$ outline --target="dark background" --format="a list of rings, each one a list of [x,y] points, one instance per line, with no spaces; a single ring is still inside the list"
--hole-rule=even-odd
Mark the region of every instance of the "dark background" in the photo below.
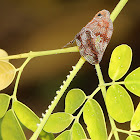
[[[9,1],[0,2],[0,48],[1,48],[7,51],[9,55],[23,53],[31,51],[41,51],[58,49],[62,48],[65,44],[72,40],[76,34],[80,31],[82,27],[86,25],[94,16],[97,12],[103,9],[108,9],[111,13],[119,1],[120,0],[60,0],[20,1],[12,0],[14,1],[7,0]],[[66,79],[66,75],[68,75],[70,70],[72,70],[72,66],[76,64],[80,57],[79,53],[70,53],[66,54],[62,54],[47,56],[39,57],[32,60],[26,67],[22,75],[19,85],[17,96],[18,100],[22,102],[28,106],[41,118],[41,113],[45,111],[50,103],[53,99],[56,94],[55,92],[58,90],[62,83],[62,81]],[[132,49],[133,53],[133,60],[129,72],[140,66],[139,58],[140,46],[139,40],[140,36],[140,8],[139,10],[140,0],[130,0],[127,4],[116,19],[114,23],[114,30],[112,38],[104,55],[103,59],[100,64],[104,76],[105,82],[110,82],[107,72],[108,70],[109,60],[112,50],[117,46],[125,43],[129,45]],[[67,91],[73,88],[79,88],[83,90],[87,95],[91,94],[98,84],[98,80],[96,74],[95,67],[86,62],[82,68],[72,82]],[[60,102],[59,102],[57,106],[53,112],[64,111],[64,98],[63,96]],[[101,105],[106,113],[103,100],[100,92],[94,97]],[[15,65],[16,68],[20,67],[24,60],[23,58],[19,60],[11,60],[10,62]],[[15,80],[8,88],[2,91],[3,92],[11,95],[13,91],[14,85]],[[134,95],[130,94],[135,103],[135,107],[140,100]],[[125,129],[129,129],[129,124],[127,123],[122,125]],[[31,136],[32,132],[26,131],[27,139]],[[107,124],[109,129],[109,124]],[[108,118],[106,117],[107,122]]]

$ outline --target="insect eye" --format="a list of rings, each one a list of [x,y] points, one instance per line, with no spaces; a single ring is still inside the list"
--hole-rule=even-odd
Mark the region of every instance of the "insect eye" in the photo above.
[[[100,13],[96,16],[102,16],[102,14]]]

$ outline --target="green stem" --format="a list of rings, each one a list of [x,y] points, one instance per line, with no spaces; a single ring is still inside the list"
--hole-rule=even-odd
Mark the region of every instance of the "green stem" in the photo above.
[[[90,99],[92,99],[95,94],[100,90],[100,87],[97,87],[90,96],[87,96],[88,100],[86,102]],[[80,111],[75,118],[75,122],[79,122],[79,119],[83,111],[84,106],[83,106]]]
[[[112,21],[113,23],[114,21],[118,15],[121,11],[128,1],[129,0],[120,0],[120,1],[115,8],[111,14],[110,17]]]
[[[99,81],[100,87],[103,92],[103,96],[105,100],[106,93],[106,89],[104,85],[105,84],[103,78],[101,70],[99,64],[96,64],[95,67]]]
[[[116,85],[123,84],[124,84],[124,81],[119,81],[121,82],[115,82],[105,83],[101,85],[102,84],[98,85],[101,86],[103,85],[104,86]]]
[[[47,112],[44,117],[39,126],[35,132],[30,139],[31,140],[35,140],[39,137],[38,136],[43,128],[45,124],[52,112],[62,96],[69,85],[77,73],[85,62],[85,59],[82,57],[81,57],[77,64],[73,69],[74,70],[70,72],[70,74],[67,79],[64,83],[64,85],[62,86],[60,91],[57,91],[57,95],[58,94],[55,98],[55,99],[52,103],[50,107],[49,105],[49,110],[48,108]]]
[[[92,99],[95,94],[102,88],[98,87],[97,87],[89,97],[88,95],[88,99]]]
[[[79,119],[83,111],[84,107],[85,106],[83,106],[80,111],[75,118],[75,119],[74,123],[79,122]]]
[[[16,96],[19,82],[22,72],[24,68],[31,59],[31,57],[28,57],[26,60],[18,70],[18,73],[17,78],[15,84],[13,93],[12,98],[13,96],[13,101],[17,100]]]
[[[99,81],[99,84],[102,86],[100,86],[102,93],[105,103],[106,105],[106,100],[105,102],[106,96],[106,87],[104,86],[104,82],[103,77],[99,64],[96,64],[95,66],[97,73]],[[110,123],[112,128],[112,133],[113,131],[116,140],[119,140],[118,132],[116,130],[116,126],[114,120],[109,116]]]
[[[50,107],[48,111],[43,119],[41,123],[34,134],[33,135],[30,140],[36,140],[39,134],[43,128],[50,115],[55,107],[62,96],[64,92],[74,77],[78,71],[75,71],[75,73],[74,73],[74,69],[73,71],[70,75],[70,76],[67,80],[62,88],[59,92],[57,96],[56,97],[56,98]],[[118,4],[114,10],[111,15],[111,20],[114,21],[124,6],[128,0],[121,0]],[[97,67],[97,71],[99,72],[97,72],[99,75],[99,79],[101,87],[102,93],[105,100],[106,89],[105,86],[101,85],[103,84],[104,84],[104,83],[100,69],[101,68],[98,65],[94,67]],[[117,140],[119,140],[118,134],[116,130],[115,131],[116,127],[116,126],[113,119],[109,116],[109,117],[111,124],[112,127],[114,132],[113,132],[116,139]],[[85,59],[81,58],[78,63],[76,66],[76,67],[78,66],[77,70],[79,70],[84,63],[85,61]],[[44,54],[44,51],[42,54],[39,52],[40,53],[35,55],[37,56],[48,55],[53,54],[51,53],[49,54]],[[75,51],[76,52],[78,52],[79,51],[77,47]],[[57,53],[58,53],[61,51],[59,50]],[[79,62],[81,61],[82,59],[82,62]],[[77,65],[80,64],[80,66]],[[75,74],[74,76],[73,73]],[[72,77],[71,79],[69,78]],[[64,53],[63,51],[62,53]],[[53,53],[54,54],[54,51]]]
[[[65,53],[74,52],[79,52],[79,50],[77,46],[73,47],[71,47],[62,49],[52,50],[44,51],[32,52],[20,54],[8,56],[6,57],[1,57],[0,60],[13,59],[15,59],[26,58],[30,56],[35,57],[48,55],[57,54]]]
[[[130,131],[124,130],[117,128],[116,130],[119,132],[128,134],[129,135],[133,135],[131,134],[136,135],[140,136],[140,133],[136,132],[132,132]]]
[[[113,134],[112,131],[111,131],[108,137],[108,140],[111,140]]]

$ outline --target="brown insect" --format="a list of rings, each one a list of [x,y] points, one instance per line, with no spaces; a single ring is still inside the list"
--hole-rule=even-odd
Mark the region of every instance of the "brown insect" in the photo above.
[[[82,28],[80,32],[76,34],[75,38],[66,45],[73,43],[75,40],[77,44],[78,47],[79,45],[79,49],[81,56],[82,56],[92,65],[100,63],[100,60],[101,62],[105,50],[111,38],[113,31],[113,24],[110,18],[110,14],[109,11],[105,10],[101,10],[103,11],[99,11],[95,16],[86,26]]]

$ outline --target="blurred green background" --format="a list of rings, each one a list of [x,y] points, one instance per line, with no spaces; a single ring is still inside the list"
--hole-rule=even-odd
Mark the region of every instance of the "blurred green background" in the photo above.
[[[38,51],[58,49],[63,48],[64,45],[73,39],[76,34],[92,19],[97,12],[103,9],[108,9],[111,13],[119,1],[119,0],[48,0],[32,1],[34,0],[26,1],[9,0],[5,1],[0,1],[0,48],[1,48],[7,51],[9,55],[17,54],[32,51]],[[17,95],[19,100],[28,106],[41,118],[41,113],[45,111],[50,103],[53,99],[56,94],[56,90],[58,90],[62,83],[62,81],[66,79],[66,75],[68,75],[70,70],[72,70],[72,66],[76,64],[80,57],[80,53],[70,53],[66,54],[60,54],[56,55],[39,57],[32,60],[26,67],[23,73],[20,81]],[[140,37],[139,32],[140,34],[140,7],[139,9],[140,1],[138,0],[130,0],[114,22],[114,30],[112,38],[105,52],[103,59],[100,64],[106,82],[111,82],[107,74],[110,56],[113,49],[117,46],[125,43],[132,47],[133,55],[133,60],[129,72],[140,66],[139,54],[140,52],[140,45],[139,41]],[[96,74],[95,67],[86,62],[82,68],[72,82],[70,86],[67,91],[73,88],[81,88],[87,95],[92,93],[98,84],[98,80]],[[54,111],[55,112],[64,110],[64,97],[60,101]],[[18,68],[24,61],[24,58],[19,60],[11,60],[10,62]],[[104,103],[102,98],[101,93],[95,96],[95,97],[105,111]],[[14,81],[6,90],[0,91],[11,95],[14,87]],[[139,102],[135,95],[131,95],[133,99],[136,104]],[[28,131],[27,134],[27,140],[31,135],[32,133]],[[127,123],[123,127],[129,126]]]

